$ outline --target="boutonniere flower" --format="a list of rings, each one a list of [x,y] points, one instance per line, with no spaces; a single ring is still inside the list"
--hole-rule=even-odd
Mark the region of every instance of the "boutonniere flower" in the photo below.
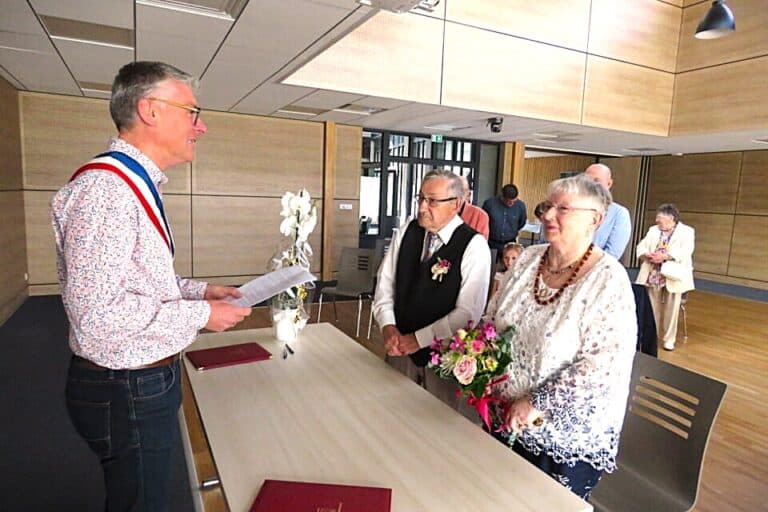
[[[432,276],[432,280],[437,280],[441,283],[443,276],[447,274],[451,267],[451,262],[438,257],[437,261],[431,268]]]

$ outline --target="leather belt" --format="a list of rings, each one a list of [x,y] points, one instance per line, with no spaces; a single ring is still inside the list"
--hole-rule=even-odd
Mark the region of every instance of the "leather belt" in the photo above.
[[[155,362],[126,369],[124,370],[140,370],[168,366],[174,363],[179,357],[179,353],[162,359]],[[111,370],[111,368],[101,366],[91,361],[76,355],[73,355],[74,359],[77,360],[78,364],[89,369],[103,371]],[[117,370],[122,371],[123,369]]]

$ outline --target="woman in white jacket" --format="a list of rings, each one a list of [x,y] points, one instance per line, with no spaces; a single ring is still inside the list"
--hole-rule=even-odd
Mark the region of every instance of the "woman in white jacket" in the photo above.
[[[678,318],[682,294],[694,289],[692,255],[694,250],[695,230],[679,221],[679,211],[674,204],[663,204],[657,208],[655,225],[651,226],[646,236],[637,246],[637,256],[642,262],[636,282],[647,287],[657,327],[658,338],[663,339],[663,349],[674,350],[676,338]]]

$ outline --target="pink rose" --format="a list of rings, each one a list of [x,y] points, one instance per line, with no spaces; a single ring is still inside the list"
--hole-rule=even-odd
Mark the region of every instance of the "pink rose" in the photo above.
[[[474,340],[472,343],[472,351],[476,353],[479,353],[483,351],[485,347],[485,343],[481,340]]]
[[[465,385],[470,384],[473,380],[477,371],[477,365],[476,360],[468,356],[463,356],[454,367],[453,374],[461,385]]]
[[[497,334],[494,325],[491,323],[485,323],[482,328],[483,332],[484,335],[486,339],[492,339],[496,338]]]

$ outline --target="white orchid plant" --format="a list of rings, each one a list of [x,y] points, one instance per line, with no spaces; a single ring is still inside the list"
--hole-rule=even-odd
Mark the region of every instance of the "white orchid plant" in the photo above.
[[[307,190],[302,188],[295,194],[289,191],[285,193],[281,199],[281,210],[280,214],[283,218],[280,225],[280,232],[286,237],[270,261],[270,270],[299,265],[309,270],[311,261],[312,251],[308,238],[315,228],[317,223],[317,210],[315,204]],[[299,323],[306,314],[303,310],[303,302],[307,295],[307,289],[313,286],[312,283],[306,283],[280,293],[273,300],[273,304],[276,308],[286,310],[297,310],[295,323]]]

